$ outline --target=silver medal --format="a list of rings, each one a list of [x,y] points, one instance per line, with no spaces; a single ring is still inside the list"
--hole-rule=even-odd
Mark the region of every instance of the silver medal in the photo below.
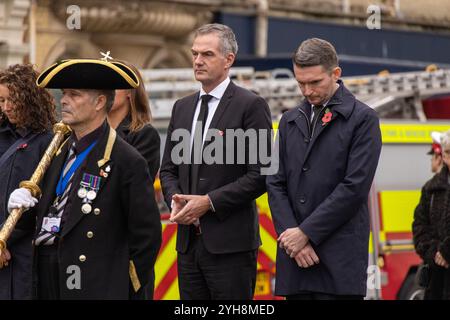
[[[81,209],[84,214],[89,214],[92,210],[92,206],[88,203],[86,203],[82,205]]]
[[[87,196],[88,192],[85,188],[81,187],[78,191],[78,197],[83,199],[84,198]]]
[[[87,199],[91,201],[95,199],[97,194],[96,193],[95,191],[91,190],[88,192],[87,193]]]

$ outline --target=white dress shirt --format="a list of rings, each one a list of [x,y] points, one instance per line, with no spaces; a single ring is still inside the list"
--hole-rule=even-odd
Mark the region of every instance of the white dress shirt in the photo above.
[[[211,100],[208,103],[208,113],[206,121],[204,128],[203,137],[202,141],[204,142],[210,125],[222,97],[223,97],[224,93],[230,82],[230,78],[228,77],[223,81],[209,93],[205,92],[202,87],[200,88],[199,97],[194,115],[192,122],[190,142],[190,149],[192,154],[192,150],[195,128],[197,123],[197,119],[200,111],[202,99],[201,101],[201,96],[208,94],[212,96]],[[210,198],[210,209],[215,213],[215,208]],[[198,218],[194,223],[197,227],[199,224]],[[173,200],[172,205],[173,207]]]
[[[212,92],[206,93],[201,87],[198,101],[192,122],[190,142],[190,148],[192,153],[192,148],[194,136],[195,128],[197,123],[197,119],[200,111],[202,99],[201,101],[201,96],[208,94],[213,97],[208,103],[208,114],[204,128],[203,137],[203,141],[205,141],[206,135],[214,115],[221,99],[224,93],[230,82],[229,76],[227,78],[211,91]]]

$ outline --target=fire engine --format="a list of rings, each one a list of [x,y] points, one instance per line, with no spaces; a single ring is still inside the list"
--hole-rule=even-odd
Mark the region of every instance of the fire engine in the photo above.
[[[414,251],[411,230],[414,210],[419,201],[421,187],[431,176],[429,156],[425,154],[431,146],[431,131],[445,131],[450,129],[450,70],[439,70],[434,66],[429,66],[424,72],[391,73],[384,71],[376,75],[343,78],[345,85],[361,100],[376,110],[379,114],[383,146],[378,167],[368,200],[371,219],[371,231],[369,251],[368,288],[366,299],[422,299],[424,290],[418,286],[415,275],[422,261]],[[230,74],[231,78],[240,85],[254,91],[266,99],[271,109],[275,129],[282,112],[296,106],[302,98],[296,80],[290,70],[278,69],[262,72],[256,71],[252,68],[233,68]],[[193,79],[192,69],[171,69],[167,70],[141,70],[149,95],[156,127],[160,129],[163,146],[165,139],[165,133],[174,101],[199,89],[199,84]],[[176,237],[176,226],[168,221],[169,212],[163,201],[159,181],[155,181],[155,188],[160,207],[163,230],[163,241],[155,268],[155,299],[179,299],[175,245]],[[257,200],[260,220],[260,231],[262,242],[258,256],[258,267],[255,299],[277,299],[274,294],[277,236],[272,223],[266,193]]]

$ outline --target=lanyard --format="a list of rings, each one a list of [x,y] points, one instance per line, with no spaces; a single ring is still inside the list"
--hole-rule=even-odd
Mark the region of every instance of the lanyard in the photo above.
[[[84,160],[95,145],[97,141],[94,141],[91,145],[87,147],[84,151],[77,156],[74,162],[66,174],[67,175],[63,175],[65,166],[64,166],[59,179],[56,189],[56,194],[58,197],[62,195],[67,187],[69,181],[71,177],[83,162]]]

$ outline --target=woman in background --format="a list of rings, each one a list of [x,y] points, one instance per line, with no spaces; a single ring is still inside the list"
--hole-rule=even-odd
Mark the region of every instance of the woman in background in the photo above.
[[[0,182],[0,227],[5,222],[9,215],[7,205],[10,193],[18,187],[21,181],[29,180],[52,138],[52,126],[55,122],[56,115],[53,99],[47,90],[36,86],[36,81],[38,74],[31,65],[14,65],[0,72]],[[0,263],[3,267],[0,271],[0,300],[21,299],[32,299],[32,241],[35,229],[35,216],[32,209],[22,216],[7,243],[7,249],[2,252]]]
[[[450,261],[450,129],[441,136],[441,145],[443,165],[442,169],[431,178],[423,187],[420,201],[415,210],[413,225],[413,238],[416,251],[428,266],[428,270],[425,293],[425,300],[450,300],[450,271],[449,267]]]
[[[153,181],[148,181],[153,184],[160,166],[160,138],[158,132],[150,123],[152,119],[150,109],[148,96],[145,89],[142,78],[137,68],[128,63],[113,59],[112,63],[121,63],[126,65],[133,70],[139,79],[139,85],[136,89],[116,90],[116,94],[114,103],[108,115],[108,121],[112,128],[116,129],[118,135],[126,141],[132,146],[144,157],[148,164],[149,171]],[[146,287],[135,295],[130,296],[133,299],[153,299],[154,283],[154,270],[152,270],[150,279]]]
[[[160,164],[160,138],[156,129],[150,124],[152,119],[149,103],[149,99],[144,86],[142,78],[138,70],[133,65],[117,60],[111,61],[125,64],[135,72],[139,79],[139,87],[135,89],[117,90],[113,106],[108,115],[108,121],[113,128],[115,128],[119,136],[120,136],[137,150],[147,161],[151,177],[155,180]]]

